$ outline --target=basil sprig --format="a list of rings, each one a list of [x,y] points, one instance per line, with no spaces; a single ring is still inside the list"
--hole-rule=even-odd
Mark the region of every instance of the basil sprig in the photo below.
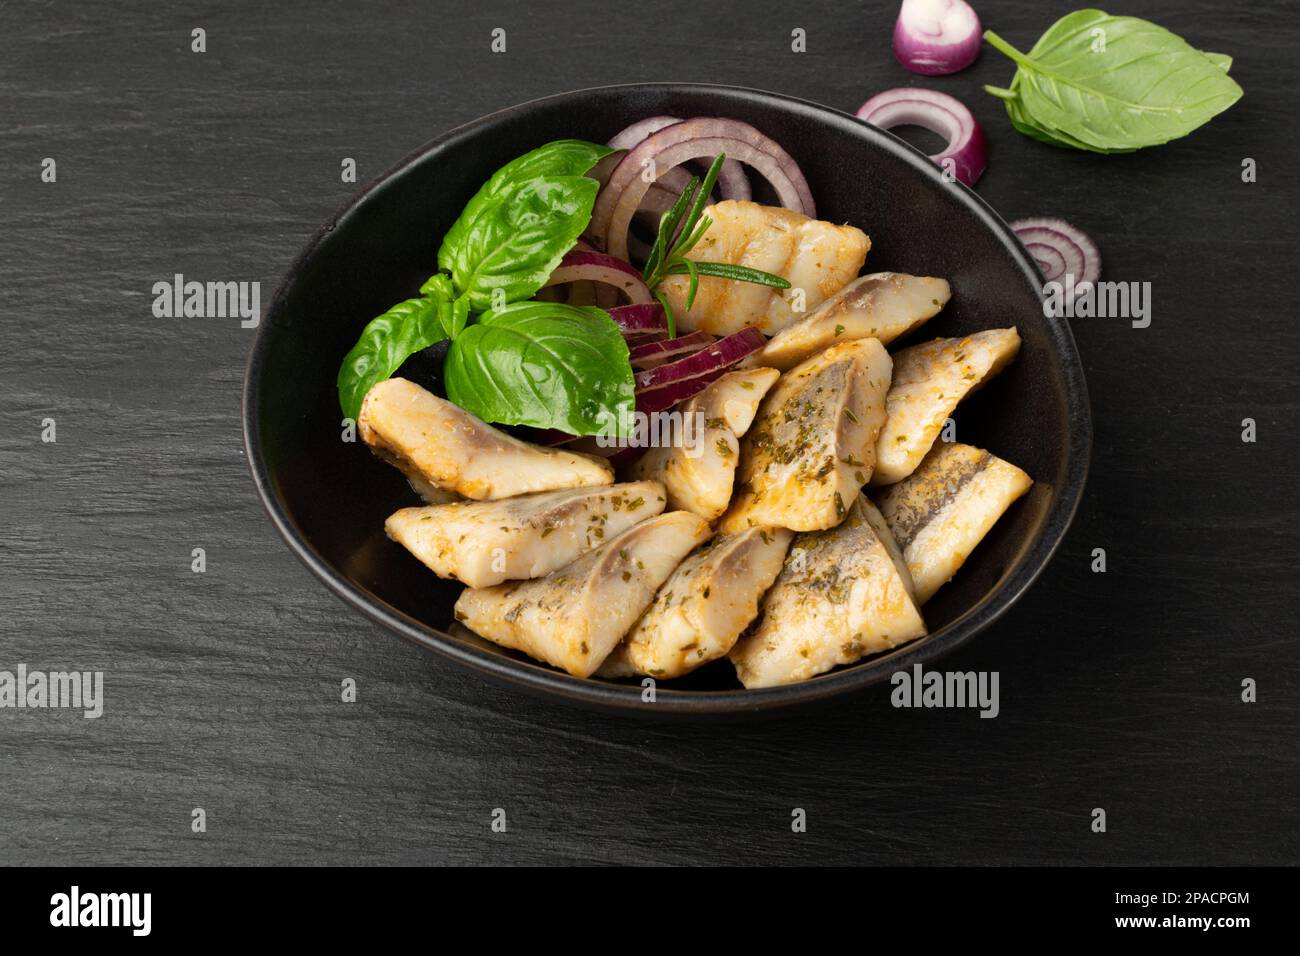
[[[676,322],[674,312],[666,295],[660,288],[662,281],[670,275],[688,275],[690,279],[685,308],[690,309],[695,301],[700,276],[709,276],[760,284],[779,289],[788,289],[791,285],[786,279],[763,271],[733,264],[693,260],[686,257],[694,248],[713,223],[712,218],[702,214],[727,156],[721,153],[715,158],[702,181],[698,176],[693,176],[675,202],[661,217],[658,232],[643,268],[643,279],[665,311],[669,338],[676,337]]]
[[[1102,153],[1127,153],[1185,136],[1236,102],[1243,95],[1240,86],[1227,75],[1232,61],[1228,55],[1198,51],[1172,32],[1140,18],[1115,16],[1091,8],[1069,14],[1052,25],[1026,55],[989,30],[984,39],[1018,65],[1009,88],[986,86],[986,91],[1003,100],[1013,126],[1025,135],[1054,145]]]
[[[620,433],[634,405],[633,378],[626,345],[615,323],[604,310],[530,301],[589,223],[599,183],[585,175],[611,149],[574,139],[548,143],[500,168],[471,199],[444,238],[438,253],[439,272],[421,285],[422,298],[403,301],[369,323],[343,363],[337,381],[343,414],[356,419],[368,388],[394,374],[412,353],[451,338],[443,373],[449,399],[485,421],[561,429],[574,434],[592,434],[609,427]]]

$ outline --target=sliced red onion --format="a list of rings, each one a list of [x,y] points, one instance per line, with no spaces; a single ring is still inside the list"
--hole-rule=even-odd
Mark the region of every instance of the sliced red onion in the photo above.
[[[714,342],[714,337],[705,331],[696,331],[673,339],[663,339],[640,345],[630,349],[630,362],[633,367],[639,369],[649,369],[696,352]]]
[[[672,125],[682,122],[679,118],[668,116],[655,116],[635,123],[623,130],[610,140],[607,145],[615,149],[632,149],[650,135]],[[726,200],[749,200],[753,196],[749,181],[740,163],[729,158],[720,169],[717,182],[720,195]],[[667,170],[657,181],[672,190],[675,198],[687,185],[689,178],[683,171],[677,174],[677,178],[670,178],[676,170]],[[709,157],[704,163],[705,168],[712,163],[713,157]]]
[[[607,310],[610,316],[628,341],[633,336],[644,336],[647,340],[652,337],[659,338],[666,336],[667,330],[663,307],[657,302],[646,304],[639,304],[619,306]]]
[[[626,258],[628,253],[628,229],[632,218],[650,186],[642,177],[643,164],[653,161],[658,174],[694,159],[711,159],[721,152],[752,167],[771,182],[782,205],[815,218],[815,204],[805,178],[792,158],[777,144],[750,125],[733,119],[699,117],[669,126],[648,136],[626,154],[597,198],[588,235],[594,245],[619,258]]]
[[[613,149],[620,150],[627,150],[633,148],[648,136],[668,126],[681,122],[680,118],[669,116],[653,116],[641,120],[623,129],[609,140],[606,145]]]
[[[980,51],[982,36],[980,20],[970,5],[962,0],[903,0],[893,36],[893,47],[896,58],[907,69],[920,75],[943,75],[960,71],[974,62]]]
[[[698,394],[719,378],[728,370],[726,366],[693,377],[636,393],[636,406],[638,411],[648,414],[659,411],[663,411]]]
[[[698,393],[732,366],[763,347],[767,338],[756,329],[746,328],[723,338],[684,358],[636,373],[635,378],[638,411],[649,412],[663,410]]]
[[[639,272],[626,261],[603,253],[571,250],[552,273],[543,288],[566,283],[585,281],[613,286],[623,292],[632,304],[652,304],[655,300]]]
[[[1073,276],[1073,285],[1098,282],[1101,272],[1101,257],[1098,247],[1085,233],[1064,220],[1057,218],[1040,217],[1017,220],[1009,224],[1036,262],[1045,282],[1060,282],[1068,284],[1067,276]]]
[[[986,169],[988,148],[984,132],[969,110],[960,101],[949,95],[930,90],[907,88],[897,88],[880,93],[865,102],[856,114],[860,119],[886,130],[903,125],[921,126],[945,137],[948,147],[929,158],[946,171],[951,169],[953,175],[967,186],[973,186]],[[611,177],[610,184],[615,181],[622,169],[622,163]]]

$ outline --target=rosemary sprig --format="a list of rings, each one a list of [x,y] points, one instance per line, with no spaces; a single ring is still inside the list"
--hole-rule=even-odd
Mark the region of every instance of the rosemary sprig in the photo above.
[[[791,285],[786,279],[763,271],[726,263],[698,261],[686,258],[714,221],[703,213],[726,157],[724,153],[719,153],[703,178],[693,176],[672,207],[661,216],[658,233],[643,268],[644,281],[665,310],[669,338],[676,337],[675,316],[667,298],[660,286],[665,278],[675,275],[689,275],[690,281],[686,302],[687,309],[693,307],[701,275],[765,285],[777,289],[788,289]]]

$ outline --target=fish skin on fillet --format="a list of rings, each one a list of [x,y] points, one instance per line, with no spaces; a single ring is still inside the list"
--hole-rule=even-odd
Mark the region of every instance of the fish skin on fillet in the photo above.
[[[875,461],[877,442],[885,417],[885,398],[891,382],[891,358],[876,339],[859,339],[835,345],[785,373],[764,399],[754,423],[742,441],[735,499],[718,526],[728,534],[753,526],[779,526],[802,532],[830,528],[842,521],[859,490],[870,479]]]
[[[754,358],[753,362],[785,371],[837,342],[863,338],[875,338],[885,345],[917,328],[940,311],[952,296],[949,283],[942,278],[914,276],[902,273],[882,272],[858,277],[807,315],[778,332]]]
[[[918,603],[924,604],[943,585],[953,577],[977,545],[1016,499],[1027,493],[1034,482],[1023,470],[981,449],[962,444],[939,442],[910,476],[875,493],[881,511],[899,544],[915,585]]]
[[[711,661],[725,656],[758,613],[758,604],[780,570],[794,532],[779,528],[752,528],[731,536],[720,536],[684,560],[660,588],[649,608],[598,672],[601,676],[638,674],[661,678],[677,678]]]
[[[638,523],[661,513],[665,508],[664,486],[652,480],[556,491],[482,502],[465,502],[400,509],[385,522],[385,532],[441,577],[456,579],[474,588],[490,587],[505,581],[538,578],[567,564]]]
[[[595,672],[652,601],[659,587],[693,549],[710,537],[709,525],[697,515],[675,510],[641,522],[597,549],[545,577],[484,588],[467,588],[455,604],[455,618],[483,637],[584,678]]]
[[[598,457],[529,444],[494,428],[468,412],[403,378],[391,378],[375,384],[366,394],[357,422],[362,440],[382,458],[395,464],[409,477],[413,474],[438,488],[476,500],[491,500],[538,492],[613,484],[613,468]]]
[[[833,529],[795,535],[779,576],[763,600],[761,622],[735,645],[729,655],[745,688],[769,687],[806,680],[840,665],[851,664],[868,655],[890,650],[924,635],[927,631],[914,597],[911,578],[883,517],[863,495],[856,495],[844,521]]]
[[[669,509],[689,510],[711,522],[716,521],[727,508],[732,496],[736,470],[739,463],[739,439],[750,427],[762,399],[780,375],[775,369],[753,368],[725,374],[699,394],[680,406],[684,421],[693,429],[702,421],[704,426],[696,432],[694,448],[685,443],[648,449],[630,468],[629,477],[661,480],[666,488]]]
[[[871,477],[871,485],[887,485],[905,478],[915,470],[935,442],[948,418],[959,402],[1002,370],[1019,352],[1020,338],[1015,327],[982,331],[965,337],[940,339],[903,349],[894,354],[893,381],[886,399],[887,416],[877,444],[875,469]]]

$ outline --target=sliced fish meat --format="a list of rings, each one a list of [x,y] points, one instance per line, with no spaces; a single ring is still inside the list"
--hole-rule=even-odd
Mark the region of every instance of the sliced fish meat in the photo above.
[[[577,677],[589,677],[613,650],[652,601],[658,589],[689,552],[709,538],[711,529],[703,519],[684,511],[674,511],[643,521],[568,565],[544,577],[485,588],[466,588],[455,605],[455,618],[485,638],[558,667]]]
[[[952,576],[1011,504],[1030,489],[1033,480],[1021,469],[981,449],[962,444],[939,442],[910,476],[876,493],[878,504],[901,549],[915,585],[918,603],[924,604]]]

